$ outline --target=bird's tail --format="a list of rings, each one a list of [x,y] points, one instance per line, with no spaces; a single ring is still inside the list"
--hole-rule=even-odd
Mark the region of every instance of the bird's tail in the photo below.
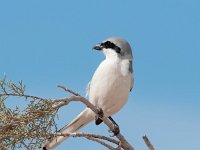
[[[94,113],[88,108],[87,108],[82,112],[73,120],[59,131],[58,133],[62,133],[63,134],[67,133],[71,133],[75,132],[87,124],[94,119]],[[43,148],[43,150],[51,150],[53,149],[60,144],[60,143],[68,138],[68,136],[58,136],[51,139],[42,146]]]

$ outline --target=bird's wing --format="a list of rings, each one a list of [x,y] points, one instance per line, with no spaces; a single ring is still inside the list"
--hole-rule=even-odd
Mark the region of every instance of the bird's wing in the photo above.
[[[131,78],[131,82],[130,93],[133,87],[134,81],[133,75]]]
[[[86,90],[86,96],[84,97],[89,97],[90,87],[90,81],[87,85]]]

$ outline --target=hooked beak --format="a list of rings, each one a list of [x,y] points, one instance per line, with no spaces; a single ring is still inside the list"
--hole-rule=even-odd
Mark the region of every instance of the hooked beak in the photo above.
[[[103,49],[103,45],[102,47],[99,43],[98,45],[96,45],[92,48],[95,50],[101,51]]]

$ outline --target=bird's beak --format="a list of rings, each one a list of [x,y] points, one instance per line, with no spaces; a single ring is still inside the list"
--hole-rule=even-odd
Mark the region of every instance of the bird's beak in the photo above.
[[[95,50],[101,51],[103,49],[103,45],[102,47],[99,43],[98,45],[96,45],[92,48]]]

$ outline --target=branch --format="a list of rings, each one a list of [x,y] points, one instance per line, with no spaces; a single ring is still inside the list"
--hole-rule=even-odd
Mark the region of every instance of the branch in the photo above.
[[[49,137],[49,138],[57,136],[61,136],[76,137],[82,137],[87,139],[90,140],[94,141],[106,147],[110,150],[115,150],[119,147],[116,148],[112,147],[112,146],[104,142],[105,141],[118,145],[120,145],[120,141],[115,140],[115,139],[100,135],[94,134],[85,133],[79,132],[80,133],[75,132],[73,133],[64,133],[66,134],[60,133],[46,134],[36,133],[38,134],[31,133],[31,136],[42,137]]]
[[[116,136],[118,140],[100,135],[84,133],[77,133],[61,134],[59,133],[51,134],[53,128],[57,129],[56,124],[54,120],[55,116],[60,108],[68,104],[73,101],[81,102],[93,111],[97,116],[100,110],[85,98],[81,96],[77,93],[59,84],[58,87],[69,93],[74,96],[64,98],[48,99],[30,95],[24,94],[25,86],[20,81],[18,86],[12,82],[4,80],[0,80],[0,149],[20,147],[24,147],[27,149],[32,149],[44,142],[44,140],[50,137],[60,136],[83,137],[90,140],[97,142],[109,149],[113,150],[117,150],[122,148],[125,150],[135,150],[127,141],[121,133]],[[13,110],[5,107],[4,102],[8,97],[17,97],[24,98],[27,102],[27,108],[21,111],[17,107]],[[109,118],[105,116],[99,116],[108,127],[110,131],[114,131],[115,126]],[[155,150],[151,144],[146,136],[142,137],[150,150]],[[117,148],[116,148],[104,142],[106,141],[117,145]]]
[[[104,146],[110,150],[115,150],[115,148],[109,145],[102,141],[98,139],[89,137],[84,137],[90,140],[94,141]]]
[[[144,134],[143,139],[149,150],[154,150],[154,147],[153,146],[146,135],[145,136]]]
[[[61,85],[58,85],[56,86],[64,90],[65,91],[70,93],[76,96],[81,96],[79,94]]]
[[[53,107],[55,109],[59,109],[59,108],[64,106],[73,101],[77,101],[81,102],[87,106],[89,108],[96,114],[98,114],[99,110],[98,108],[91,103],[86,99],[84,97],[78,96],[73,96],[69,98],[65,98],[55,99],[52,101]],[[122,148],[126,150],[134,150],[134,149],[127,141],[121,133],[120,133],[116,136],[121,142]],[[108,117],[104,116],[102,117],[104,118],[101,118],[104,122],[109,128],[112,132],[114,129],[114,124],[110,121]]]
[[[69,102],[74,101],[79,101],[83,103],[89,108],[97,115],[98,115],[99,109],[91,103],[86,99],[83,97],[79,96],[75,96],[73,97],[62,99],[56,99],[52,102],[58,102],[58,105],[54,106],[56,107],[60,107],[68,104]],[[121,142],[122,148],[126,150],[134,150],[134,149],[127,141],[121,133],[120,133],[116,136]],[[104,116],[101,118],[105,124],[109,127],[110,131],[113,131],[115,126],[114,125],[110,120],[108,117]],[[64,89],[68,89],[66,91],[69,92],[67,91],[72,91],[74,93],[73,91],[66,88],[63,86],[58,86],[61,87]]]

